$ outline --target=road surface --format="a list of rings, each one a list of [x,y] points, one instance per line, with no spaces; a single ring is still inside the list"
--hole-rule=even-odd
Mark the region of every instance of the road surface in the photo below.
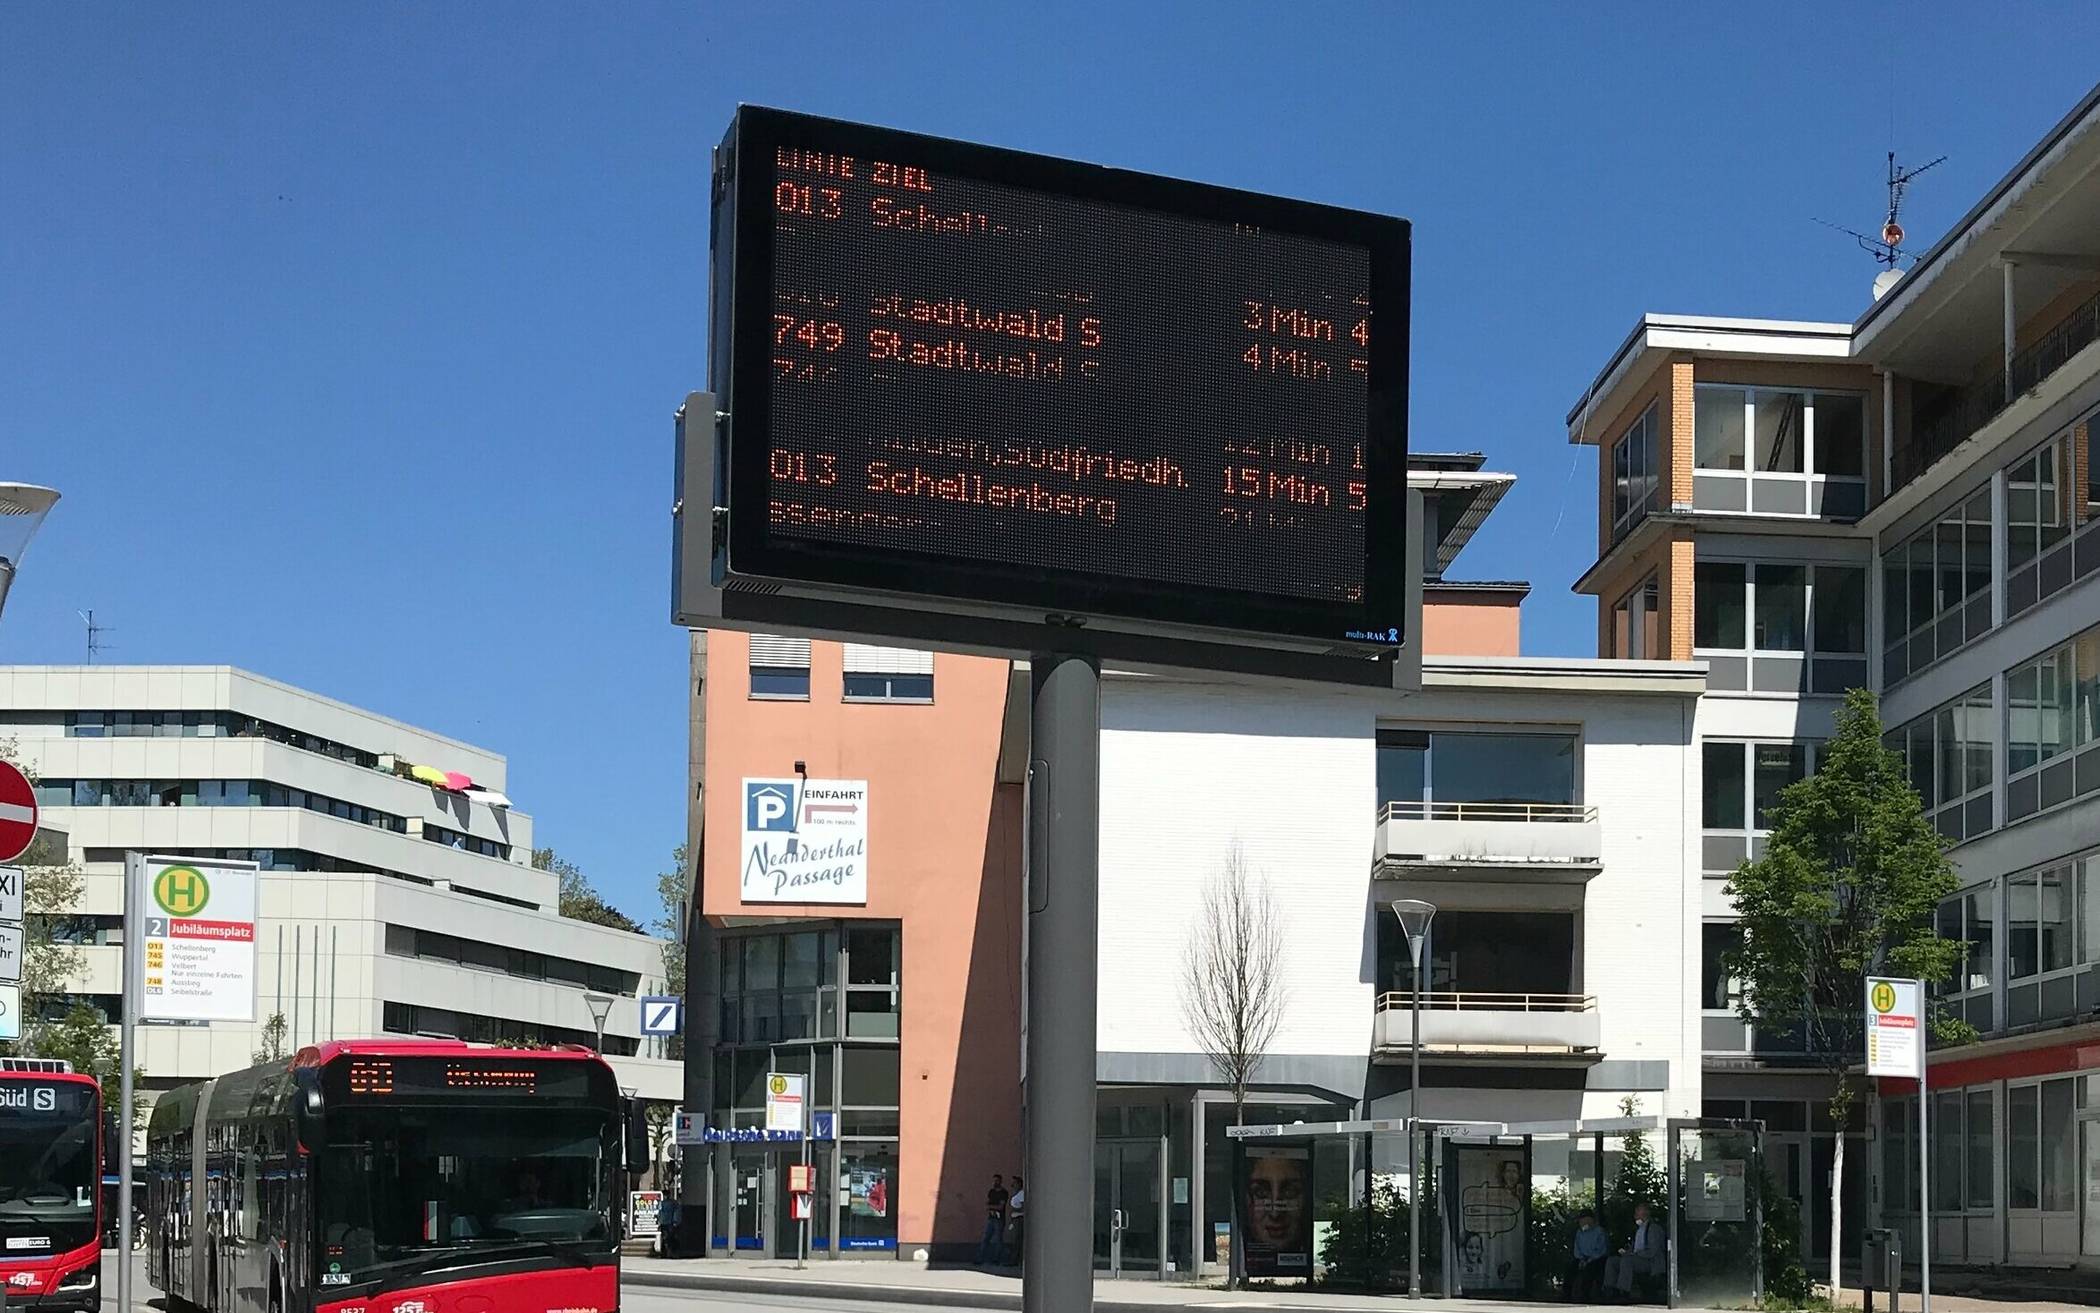
[[[862,1300],[813,1300],[803,1296],[778,1296],[722,1292],[675,1290],[628,1284],[622,1288],[622,1313],[728,1313],[739,1310],[810,1310],[819,1313],[902,1313],[920,1308],[911,1304],[876,1303]]]

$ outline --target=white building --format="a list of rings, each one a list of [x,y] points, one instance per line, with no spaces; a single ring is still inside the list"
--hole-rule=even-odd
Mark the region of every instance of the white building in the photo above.
[[[0,736],[36,774],[44,824],[68,835],[70,855],[86,873],[83,902],[60,934],[79,945],[84,965],[71,994],[116,1019],[121,995],[122,870],[127,851],[260,862],[257,1024],[142,1025],[139,1056],[152,1089],[249,1066],[264,1020],[283,1014],[288,1048],[335,1038],[441,1033],[482,1040],[595,1041],[587,990],[614,994],[604,1045],[624,1085],[653,1100],[679,1097],[679,1067],[639,1034],[637,995],[662,992],[662,940],[558,916],[556,876],[531,868],[532,818],[508,805],[504,757],[230,667],[0,667]],[[470,777],[474,789],[440,788],[400,774],[413,765]]]
[[[1286,997],[1281,1027],[1258,1071],[1249,1121],[1280,1123],[1395,1117],[1529,1123],[1615,1118],[1630,1097],[1644,1116],[1699,1117],[1703,1096],[1697,990],[1700,922],[1697,712],[1705,671],[1695,662],[1518,657],[1516,628],[1449,604],[1426,619],[1423,688],[1408,694],[1211,677],[1105,674],[1102,683],[1098,1175],[1109,1206],[1123,1213],[1122,1269],[1198,1271],[1218,1258],[1209,1240],[1229,1217],[1229,1094],[1184,1018],[1181,965],[1205,892],[1236,845],[1279,908]],[[1423,898],[1438,907],[1424,954],[1421,1095],[1410,1089],[1412,975],[1405,937],[1390,903]],[[1387,1180],[1405,1175],[1404,1137],[1374,1144],[1371,1170]],[[1532,1158],[1539,1179],[1568,1174],[1566,1148]],[[1447,595],[1491,587],[1446,584]]]

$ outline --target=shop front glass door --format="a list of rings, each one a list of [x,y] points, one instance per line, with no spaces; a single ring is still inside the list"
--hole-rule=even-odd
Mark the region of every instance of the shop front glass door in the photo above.
[[[734,1203],[734,1243],[737,1250],[764,1252],[766,1231],[764,1201],[764,1189],[767,1164],[763,1154],[745,1153],[732,1156]]]
[[[1160,1213],[1160,1152],[1157,1140],[1111,1141],[1098,1143],[1095,1157],[1094,1232],[1094,1266],[1112,1276],[1157,1276],[1161,1254]]]

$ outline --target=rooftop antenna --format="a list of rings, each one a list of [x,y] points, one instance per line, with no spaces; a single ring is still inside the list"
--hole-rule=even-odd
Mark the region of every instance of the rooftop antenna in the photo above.
[[[110,646],[103,640],[103,636],[110,632],[109,627],[97,624],[94,618],[94,613],[91,609],[76,612],[83,620],[86,630],[86,663],[92,665],[97,654]]]
[[[1901,278],[1901,263],[1915,263],[1919,256],[1902,248],[1907,235],[1898,218],[1909,185],[1915,178],[1946,160],[1944,155],[1912,168],[1899,168],[1895,152],[1887,153],[1887,189],[1888,203],[1884,224],[1878,237],[1822,219],[1816,221],[1854,237],[1859,246],[1873,256],[1884,268],[1874,281],[1874,295],[1878,299]]]

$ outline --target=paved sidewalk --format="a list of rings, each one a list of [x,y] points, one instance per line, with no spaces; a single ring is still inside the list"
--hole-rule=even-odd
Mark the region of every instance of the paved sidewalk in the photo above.
[[[634,1259],[623,1262],[623,1280],[636,1285],[836,1299],[862,1299],[912,1303],[929,1307],[1020,1309],[1021,1285],[1018,1275],[967,1268],[931,1268],[925,1264],[899,1261],[814,1259],[805,1270],[797,1271],[791,1261]],[[1411,1303],[1402,1296],[1332,1294],[1291,1290],[1229,1292],[1213,1287],[1173,1281],[1097,1281],[1095,1313],[1154,1313],[1162,1309],[1333,1310],[1438,1310],[1450,1313],[1538,1313],[1546,1304],[1429,1299]],[[1937,1298],[1934,1313],[1944,1313]]]

